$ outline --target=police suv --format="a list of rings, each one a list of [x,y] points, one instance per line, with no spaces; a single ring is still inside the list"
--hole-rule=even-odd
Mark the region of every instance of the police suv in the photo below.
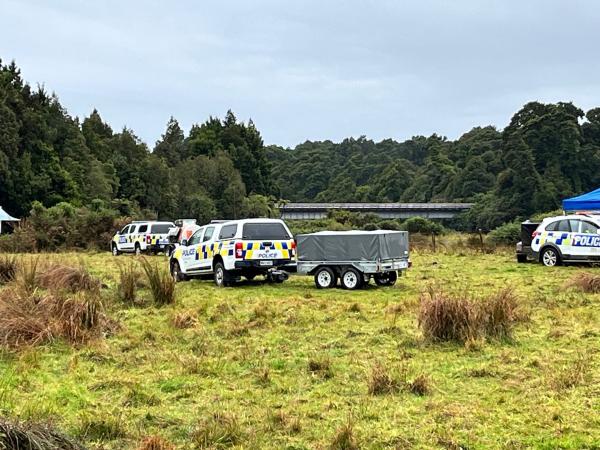
[[[149,252],[156,253],[161,251],[165,251],[169,243],[168,234],[170,228],[174,227],[173,222],[149,221],[133,221],[115,234],[111,242],[111,253],[116,256],[123,252],[134,253],[138,255],[144,252]]]
[[[288,276],[286,270],[294,267],[296,248],[291,232],[283,221],[278,219],[244,219],[217,223],[213,223],[202,226],[188,240],[184,239],[170,256],[170,271],[176,281],[182,281],[194,277],[211,276],[218,287],[230,286],[242,276],[251,281],[258,275],[264,275],[268,281],[283,282]]]
[[[535,260],[540,261],[546,266],[555,266],[565,262],[589,262],[600,261],[600,215],[577,214],[545,218],[532,235],[531,249]]]

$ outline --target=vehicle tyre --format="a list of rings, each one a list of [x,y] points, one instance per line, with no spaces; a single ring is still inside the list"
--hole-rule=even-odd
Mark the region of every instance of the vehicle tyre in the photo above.
[[[363,274],[356,269],[351,267],[344,271],[341,277],[341,284],[344,289],[350,290],[354,290],[359,288],[362,286]]]
[[[231,279],[230,275],[224,266],[222,262],[216,262],[214,270],[214,282],[217,287],[227,287],[231,285]]]
[[[334,272],[331,268],[327,267],[323,267],[318,269],[314,276],[315,285],[319,289],[327,289],[331,288],[335,286],[337,281],[336,276]]]
[[[252,273],[246,273],[248,274],[244,274],[244,277],[249,281],[253,281],[256,276],[256,274]]]
[[[547,267],[553,267],[561,264],[560,256],[557,250],[551,247],[546,247],[548,248],[544,249],[541,255],[541,262]]]
[[[119,252],[118,248],[116,244],[113,244],[111,248],[112,255],[115,256],[119,256],[120,254],[120,250]]]
[[[135,244],[135,247],[134,252],[136,256],[140,256],[141,254],[141,248],[139,244]]]
[[[527,255],[523,254],[517,254],[517,262],[520,263],[526,263],[528,259],[527,260]]]
[[[178,262],[177,261],[173,261],[170,266],[172,278],[176,281],[174,282],[179,282],[187,280],[187,276],[181,272],[181,270]]]
[[[374,277],[375,283],[379,286],[392,286],[396,283],[397,279],[397,272],[395,271],[390,271],[392,272],[387,272],[379,274],[375,274]]]

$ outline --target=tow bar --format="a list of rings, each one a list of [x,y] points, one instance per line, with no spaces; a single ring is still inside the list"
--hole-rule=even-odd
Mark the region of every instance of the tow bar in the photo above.
[[[267,281],[281,283],[285,281],[289,278],[289,274],[285,271],[276,269],[270,269],[267,273]]]

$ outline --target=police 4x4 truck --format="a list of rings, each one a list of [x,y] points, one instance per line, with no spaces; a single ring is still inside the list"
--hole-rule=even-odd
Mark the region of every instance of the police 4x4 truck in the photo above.
[[[585,215],[577,214],[545,218],[532,235],[531,248],[534,260],[542,262],[546,266],[555,266],[565,262],[600,262],[600,215]]]
[[[218,287],[229,286],[242,277],[251,280],[260,275],[264,275],[268,281],[281,282],[287,279],[288,275],[285,269],[294,269],[296,246],[290,231],[285,223],[278,219],[244,219],[204,225],[194,232],[189,240],[183,240],[170,256],[170,271],[176,281],[182,281],[194,277],[212,277]]]
[[[144,252],[156,253],[161,251],[165,251],[169,243],[168,234],[170,228],[175,227],[172,222],[148,221],[133,221],[115,234],[111,242],[111,253],[116,256],[123,252],[128,253],[134,253],[138,255]]]

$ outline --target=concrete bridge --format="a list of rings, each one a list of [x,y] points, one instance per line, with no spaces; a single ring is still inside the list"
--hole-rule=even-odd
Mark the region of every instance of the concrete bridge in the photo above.
[[[377,215],[382,218],[391,219],[405,219],[417,216],[433,219],[449,219],[469,209],[474,205],[471,203],[288,203],[280,205],[279,209],[282,219],[293,220],[305,220],[325,218],[329,210],[343,210],[358,213],[372,213]]]

